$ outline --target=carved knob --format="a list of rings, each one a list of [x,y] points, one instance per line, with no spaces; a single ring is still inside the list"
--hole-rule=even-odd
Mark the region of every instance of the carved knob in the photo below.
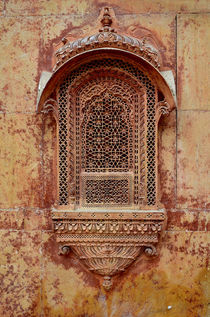
[[[157,255],[157,251],[155,247],[153,246],[148,246],[150,247],[146,247],[144,251],[146,255],[151,256],[156,256]]]
[[[113,284],[110,276],[104,276],[103,286],[106,291],[109,291],[111,288]]]
[[[59,255],[68,255],[70,251],[70,247],[68,246],[63,246],[60,248]]]

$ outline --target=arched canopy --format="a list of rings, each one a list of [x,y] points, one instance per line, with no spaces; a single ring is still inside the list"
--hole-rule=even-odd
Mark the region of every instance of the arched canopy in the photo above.
[[[169,111],[173,110],[176,106],[173,94],[169,86],[166,81],[157,68],[154,67],[149,61],[133,52],[129,52],[125,50],[116,48],[112,48],[110,47],[97,48],[88,50],[84,52],[81,52],[71,57],[60,66],[51,76],[45,86],[41,94],[37,107],[37,111],[40,112],[43,110],[42,108],[45,102],[51,95],[55,89],[69,73],[76,69],[79,66],[93,60],[105,58],[115,58],[124,59],[132,61],[143,70],[145,70],[149,76],[157,86],[162,93],[165,99],[169,106]]]
[[[171,111],[175,106],[175,102],[172,91],[164,78],[159,71],[160,63],[158,50],[151,45],[146,43],[145,39],[140,40],[126,35],[120,35],[111,28],[112,20],[108,8],[105,8],[102,20],[101,19],[102,27],[97,34],[85,37],[69,43],[65,38],[62,41],[64,45],[56,53],[57,62],[54,68],[54,71],[49,79],[42,92],[38,102],[37,109],[38,112],[42,111],[43,106],[45,102],[51,95],[55,89],[68,74],[83,64],[95,60],[103,58],[116,58],[134,62],[137,68],[140,68],[147,73],[164,97],[165,102],[167,102],[168,111]]]

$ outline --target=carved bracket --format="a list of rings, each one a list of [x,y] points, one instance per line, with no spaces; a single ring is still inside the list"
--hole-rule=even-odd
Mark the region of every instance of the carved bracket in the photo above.
[[[165,213],[162,209],[161,211],[147,211],[123,212],[68,212],[54,211],[52,215],[54,224],[54,230],[56,235],[56,239],[60,246],[59,254],[66,255],[72,250],[77,256],[86,266],[91,271],[104,277],[103,287],[107,290],[111,289],[112,283],[111,277],[123,271],[135,261],[140,255],[144,253],[149,256],[153,256],[157,255],[156,245],[164,228],[166,219]]]
[[[50,98],[46,100],[43,106],[43,110],[41,112],[44,114],[49,114],[47,113],[52,112],[55,119],[58,124],[58,106],[57,101],[52,98]]]
[[[166,100],[165,100],[158,102],[156,106],[156,110],[157,122],[158,122],[161,116],[164,115],[168,115],[170,112],[170,107],[168,103],[167,104]]]

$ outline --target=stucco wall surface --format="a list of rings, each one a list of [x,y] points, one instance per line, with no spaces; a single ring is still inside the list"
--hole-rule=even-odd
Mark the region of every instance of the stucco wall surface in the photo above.
[[[208,67],[210,47],[209,32],[210,17],[208,0],[131,0],[127,1],[117,0],[47,0],[0,0],[0,199],[0,316],[9,317],[137,317],[209,317],[210,312],[208,308],[209,288],[208,252],[210,203],[209,198],[210,142],[210,114],[208,78]],[[36,102],[39,79],[42,71],[52,71],[53,55],[56,46],[64,35],[69,34],[72,39],[90,34],[95,28],[100,9],[107,4],[114,9],[120,30],[135,37],[151,34],[156,38],[163,62],[162,70],[172,69],[177,85],[177,110],[161,121],[160,160],[160,173],[162,193],[161,200],[168,212],[168,222],[167,229],[160,244],[159,254],[156,259],[140,258],[124,273],[114,279],[114,287],[108,294],[103,290],[98,277],[88,271],[72,253],[68,258],[58,256],[50,218],[50,207],[53,201],[53,190],[52,159],[55,146],[55,130],[53,121],[50,116],[44,121],[41,114],[36,114]]]

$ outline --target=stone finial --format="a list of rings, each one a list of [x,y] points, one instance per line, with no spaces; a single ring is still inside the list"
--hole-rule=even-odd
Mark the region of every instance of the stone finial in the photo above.
[[[114,30],[115,29],[111,28],[112,22],[113,22],[110,14],[109,7],[105,7],[104,10],[103,17],[101,21],[102,25],[102,29],[98,30],[101,32],[114,32]]]

